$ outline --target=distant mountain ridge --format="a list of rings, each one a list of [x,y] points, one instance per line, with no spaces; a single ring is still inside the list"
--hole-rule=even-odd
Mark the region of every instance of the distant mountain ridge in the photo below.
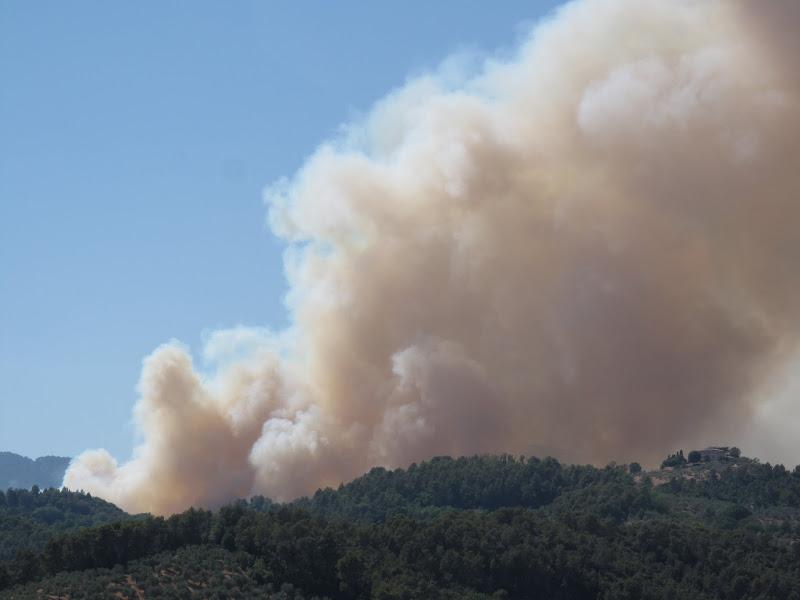
[[[40,457],[34,460],[11,452],[0,451],[0,489],[15,488],[29,489],[34,485],[44,488],[55,487],[60,489],[64,474],[71,459],[67,457],[49,456]]]

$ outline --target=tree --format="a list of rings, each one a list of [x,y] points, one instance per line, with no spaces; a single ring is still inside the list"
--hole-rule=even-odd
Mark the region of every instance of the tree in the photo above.
[[[701,461],[701,456],[702,456],[700,452],[696,450],[693,450],[689,452],[688,457],[688,462],[691,463],[697,463]]]
[[[670,455],[662,462],[661,466],[662,468],[669,467],[674,467],[681,466],[686,463],[686,460],[683,453],[681,449],[678,453]]]
[[[731,447],[729,451],[730,455],[734,458],[739,458],[741,454],[740,448],[736,447]]]
[[[631,462],[629,466],[629,473],[634,474],[640,473],[642,469],[641,465],[637,462]]]

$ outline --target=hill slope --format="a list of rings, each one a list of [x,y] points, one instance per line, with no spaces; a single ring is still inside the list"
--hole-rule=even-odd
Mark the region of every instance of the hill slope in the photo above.
[[[72,597],[173,597],[202,598],[245,597],[365,599],[438,598],[528,598],[629,600],[663,598],[800,600],[800,472],[747,459],[687,465],[631,475],[626,467],[568,466],[553,460],[483,457],[439,458],[402,470],[377,469],[337,490],[325,490],[287,506],[261,498],[238,502],[215,513],[193,510],[166,519],[146,517],[89,528],[51,539],[40,553],[23,553],[0,565],[0,596],[11,598],[41,597],[44,592]]]
[[[109,503],[89,495],[51,488],[43,491],[34,488],[30,491],[13,489],[0,492],[0,560],[12,559],[19,551],[41,551],[50,540],[59,535],[85,528],[130,518],[126,513]]]

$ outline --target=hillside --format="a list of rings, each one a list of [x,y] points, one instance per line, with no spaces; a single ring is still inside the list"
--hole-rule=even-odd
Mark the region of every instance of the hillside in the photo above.
[[[9,598],[132,598],[235,598],[259,600],[300,600],[305,597],[288,584],[276,589],[255,570],[242,568],[237,554],[217,546],[186,546],[173,552],[166,552],[131,563],[124,568],[118,566],[112,569],[94,569],[77,573],[65,572],[46,580],[9,593]]]
[[[43,491],[34,486],[32,490],[12,489],[0,492],[0,560],[12,559],[21,550],[41,551],[52,538],[62,534],[97,525],[124,520],[130,517],[112,504],[89,495],[51,488]]]
[[[193,510],[166,519],[149,517],[115,522],[53,537],[40,553],[24,553],[0,565],[0,597],[127,598],[174,597],[197,598],[253,597],[296,598],[529,598],[629,600],[665,598],[698,599],[800,599],[800,471],[739,458],[671,466],[649,471],[613,465],[604,468],[564,465],[553,459],[481,456],[468,458],[438,458],[401,470],[376,469],[336,490],[328,489],[284,506],[260,497],[235,503],[216,512]]]
[[[11,488],[19,488],[28,489],[35,485],[41,488],[60,487],[62,482],[65,471],[70,461],[68,457],[47,456],[38,458],[34,460],[11,452],[1,451],[0,456],[0,490]]]

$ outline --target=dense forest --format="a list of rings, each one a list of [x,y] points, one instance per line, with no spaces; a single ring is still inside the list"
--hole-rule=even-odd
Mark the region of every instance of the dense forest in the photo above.
[[[10,537],[0,571],[0,596],[11,598],[59,597],[80,598],[257,598],[414,599],[418,598],[689,599],[800,599],[800,472],[743,458],[678,465],[644,473],[636,465],[599,467],[563,465],[553,459],[480,456],[468,458],[438,458],[401,470],[375,469],[351,483],[284,505],[260,497],[239,501],[214,512],[193,509],[168,518],[145,516],[129,517],[97,499],[67,491],[17,492],[12,506],[6,493],[0,501],[0,515],[35,521],[37,512],[47,508],[52,519],[36,521],[46,531],[33,546],[21,536]],[[94,524],[77,520],[76,513],[96,519]]]
[[[31,490],[15,489],[0,491],[0,560],[12,559],[19,550],[41,551],[50,539],[60,534],[96,525],[123,520],[130,517],[114,505],[89,495],[51,488],[43,491],[39,490],[38,486],[33,486]]]

